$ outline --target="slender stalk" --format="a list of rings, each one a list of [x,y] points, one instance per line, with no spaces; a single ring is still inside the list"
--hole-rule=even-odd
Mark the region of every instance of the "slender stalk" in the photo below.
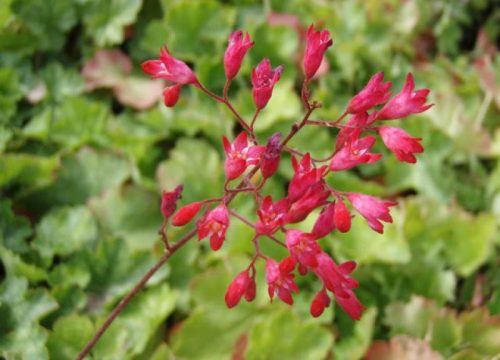
[[[113,310],[108,317],[95,334],[76,358],[76,360],[82,360],[92,349],[115,319],[129,303],[146,284],[149,280],[158,270],[173,254],[190,240],[196,233],[196,229],[194,229],[189,232],[180,240],[169,248],[139,281],[134,287],[119,303]]]
[[[238,219],[245,224],[254,229],[257,227],[253,224],[247,219],[233,210],[229,209],[230,214]],[[288,246],[281,241],[272,235],[264,235],[266,236],[279,245],[286,248]]]

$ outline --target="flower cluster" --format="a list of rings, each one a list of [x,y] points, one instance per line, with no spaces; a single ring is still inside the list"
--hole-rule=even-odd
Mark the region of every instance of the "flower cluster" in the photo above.
[[[310,120],[311,115],[320,104],[309,99],[309,86],[324,59],[325,53],[333,43],[328,30],[316,31],[312,25],[307,30],[303,63],[304,81],[301,95],[305,110],[304,118],[293,125],[288,136],[276,133],[260,145],[253,128],[259,114],[271,100],[274,86],[278,83],[284,70],[282,66],[273,67],[266,57],[252,70],[250,81],[255,108],[255,115],[249,124],[234,108],[228,98],[227,91],[240,69],[246,55],[253,45],[249,34],[238,31],[229,35],[229,43],[224,55],[226,82],[222,96],[216,95],[201,84],[188,65],[170,55],[166,47],[160,51],[160,59],[145,61],[143,70],[155,78],[165,78],[174,84],[165,89],[165,105],[172,106],[176,105],[182,85],[193,85],[228,108],[236,118],[242,130],[233,141],[223,136],[222,142],[225,155],[225,184],[222,197],[203,200],[185,205],[176,212],[176,204],[182,192],[182,186],[163,194],[161,208],[167,224],[172,216],[172,226],[184,226],[197,218],[195,225],[199,240],[208,239],[212,250],[217,252],[225,243],[227,229],[234,218],[254,228],[255,236],[251,239],[256,249],[247,266],[229,285],[225,297],[228,308],[236,306],[243,297],[250,302],[256,297],[256,261],[265,261],[265,275],[270,299],[278,298],[289,305],[294,303],[293,294],[300,290],[295,280],[296,275],[314,274],[321,284],[311,303],[310,311],[313,317],[320,316],[333,300],[354,319],[360,319],[364,308],[354,292],[359,283],[350,276],[356,267],[354,260],[338,264],[320,245],[318,240],[336,232],[348,232],[351,227],[351,218],[355,212],[365,219],[369,227],[379,233],[384,233],[384,223],[392,223],[390,209],[397,202],[387,201],[366,194],[337,191],[325,180],[330,174],[379,161],[382,155],[371,151],[378,137],[400,162],[416,163],[415,155],[424,151],[419,138],[414,138],[400,128],[385,125],[386,121],[402,118],[425,111],[432,105],[426,104],[429,89],[416,90],[412,73],[408,74],[402,90],[393,97],[390,82],[385,82],[383,73],[376,73],[361,91],[351,99],[343,113],[335,120]],[[289,140],[305,126],[321,126],[339,129],[332,155],[325,159],[314,159],[310,153],[288,147]],[[293,176],[289,183],[286,197],[274,200],[271,194],[263,194],[263,186],[278,170],[283,152],[290,152]],[[245,218],[229,205],[239,194],[249,194],[255,202],[255,222]],[[271,241],[285,249],[288,255],[282,259],[273,259],[261,250],[260,241]],[[317,217],[309,233],[293,226],[311,216]],[[239,184],[232,186],[235,179],[240,179]]]

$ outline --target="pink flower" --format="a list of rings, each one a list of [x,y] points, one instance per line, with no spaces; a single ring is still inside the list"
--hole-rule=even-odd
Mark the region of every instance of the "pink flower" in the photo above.
[[[340,232],[344,233],[349,231],[351,226],[351,216],[349,211],[344,202],[340,199],[339,198],[335,204],[335,206],[334,221],[335,225]]]
[[[411,73],[409,73],[406,78],[402,91],[389,101],[377,114],[376,119],[379,120],[389,120],[402,118],[415,113],[420,113],[425,111],[430,108],[433,104],[424,105],[427,100],[427,97],[430,91],[429,89],[421,89],[413,92],[415,86],[414,79]]]
[[[273,88],[276,83],[280,78],[283,68],[281,65],[274,69],[272,69],[269,59],[265,58],[252,71],[251,79],[252,81],[253,91],[252,91],[254,102],[258,110],[264,108],[267,104],[272,95]]]
[[[192,70],[183,62],[171,56],[166,46],[160,50],[160,60],[149,60],[143,63],[142,66],[143,71],[153,76],[153,78],[162,78],[178,84],[198,84],[198,80]]]
[[[257,233],[262,234],[272,234],[283,224],[284,218],[288,210],[289,206],[289,202],[287,198],[282,199],[273,203],[271,196],[266,196],[263,201],[260,207],[257,211],[258,217],[256,224],[256,229]]]
[[[299,230],[291,229],[292,230],[287,230],[285,236],[288,249],[292,257],[301,265],[306,268],[315,268],[318,264],[316,259],[316,255],[321,252],[321,247],[316,243],[317,236],[313,234],[309,233],[305,233]]]
[[[364,309],[363,305],[361,304],[352,290],[358,286],[358,283],[348,275],[354,270],[355,262],[351,261],[339,266],[338,267],[330,256],[324,252],[322,252],[317,256],[318,266],[313,270],[316,274],[323,282],[324,286],[335,295],[335,300],[344,310],[348,315],[354,319],[359,320]]]
[[[232,180],[240,176],[246,169],[250,165],[254,165],[258,163],[261,155],[265,150],[265,146],[249,146],[246,132],[241,132],[231,144],[226,137],[223,137],[223,144],[226,156],[225,167],[225,172],[227,180]]]
[[[330,299],[325,289],[322,289],[321,291],[316,294],[311,304],[310,308],[310,312],[313,317],[319,317],[330,304]]]
[[[264,178],[268,178],[272,176],[278,169],[281,158],[280,144],[281,138],[281,133],[278,132],[271,136],[268,141],[266,148],[262,155],[261,164],[260,166],[261,172]]]
[[[379,129],[379,133],[384,143],[394,154],[399,161],[410,163],[416,163],[416,158],[413,153],[422,153],[424,150],[423,146],[418,142],[422,140],[421,138],[413,138],[406,132],[400,128],[385,126],[381,126]]]
[[[161,209],[163,216],[167,221],[175,211],[177,202],[181,198],[181,194],[183,190],[183,186],[179,184],[173,191],[169,192],[163,192],[161,202]]]
[[[243,34],[240,30],[232,33],[229,37],[229,42],[224,55],[224,67],[226,76],[228,80],[232,80],[237,74],[241,66],[243,60],[247,52],[255,43],[250,40],[250,36],[247,32],[243,38]]]
[[[171,107],[175,106],[179,99],[182,86],[181,84],[177,84],[172,86],[167,87],[163,90],[164,102],[164,103],[167,107]]]
[[[295,263],[291,258],[286,258],[280,263],[270,258],[267,258],[266,263],[266,279],[268,286],[268,293],[272,302],[274,295],[278,295],[281,300],[289,305],[293,305],[293,299],[291,295],[291,291],[297,293],[299,289],[297,285],[294,281],[294,274],[291,273],[293,270]]]
[[[215,251],[221,247],[225,238],[227,229],[229,225],[229,218],[228,211],[225,205],[221,204],[215,208],[196,222],[196,226],[198,231],[198,235],[199,241],[209,236],[211,249]]]
[[[183,226],[190,222],[196,215],[199,211],[203,203],[199,202],[194,202],[183,207],[175,214],[172,220],[172,225],[175,226]]]
[[[231,283],[228,288],[225,295],[225,301],[228,308],[231,308],[237,305],[243,296],[244,294],[246,300],[250,302],[255,298],[255,293],[256,287],[255,280],[249,276],[248,270],[245,270],[238,275]]]
[[[315,74],[320,66],[325,52],[333,43],[328,30],[319,31],[315,31],[313,25],[310,25],[307,31],[306,38],[306,46],[304,60],[303,65],[305,74],[307,79],[311,79]]]
[[[360,130],[350,140],[346,142],[342,148],[335,154],[331,161],[329,166],[331,171],[340,171],[350,169],[358,165],[366,163],[373,163],[379,160],[382,155],[371,153],[369,151],[376,141],[376,138],[372,136],[368,136],[363,138],[359,138]]]
[[[326,204],[326,201],[330,195],[330,192],[326,189],[323,179],[306,188],[301,197],[292,203],[285,218],[285,223],[296,223],[301,221],[305,219],[312,211],[318,207]]]
[[[368,113],[364,112],[360,112],[352,115],[347,122],[345,127],[341,128],[336,138],[335,148],[337,152],[348,143],[353,141],[353,139],[359,138],[360,132],[365,127],[368,125],[369,117]]]
[[[335,223],[334,219],[335,211],[335,203],[333,202],[323,208],[314,225],[312,232],[314,234],[319,238],[321,238],[327,235],[332,232],[335,228]]]
[[[377,105],[385,103],[391,97],[390,90],[392,85],[391,82],[383,83],[384,74],[383,71],[372,76],[367,85],[355,96],[352,99],[348,105],[347,111],[350,113],[357,113],[364,112]]]
[[[319,168],[315,168],[312,161],[309,153],[306,153],[298,163],[294,156],[292,159],[292,165],[295,172],[294,176],[289,184],[288,191],[288,197],[292,203],[303,197],[308,188],[318,183],[322,182],[323,175],[327,167],[325,166]]]
[[[365,218],[372,229],[382,234],[384,229],[383,225],[381,221],[392,223],[392,218],[389,212],[389,207],[397,205],[397,202],[384,201],[372,196],[356,193],[350,193],[346,195],[354,208]]]

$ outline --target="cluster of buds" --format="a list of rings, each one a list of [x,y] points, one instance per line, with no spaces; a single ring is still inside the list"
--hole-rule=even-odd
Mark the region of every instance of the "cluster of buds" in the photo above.
[[[250,124],[239,114],[228,98],[227,93],[233,79],[238,73],[246,55],[253,45],[249,35],[238,31],[231,34],[224,58],[226,82],[222,96],[217,95],[202,85],[188,65],[171,56],[167,48],[161,50],[160,59],[145,61],[142,69],[154,77],[166,79],[175,84],[165,89],[165,105],[174,106],[177,102],[182,85],[193,85],[215,100],[225,105],[237,119],[242,131],[232,142],[224,136],[222,142],[225,155],[225,184],[221,197],[203,200],[186,205],[176,212],[176,204],[182,192],[182,186],[163,194],[162,209],[165,219],[162,231],[166,242],[165,228],[172,216],[172,226],[184,226],[194,220],[199,240],[208,239],[212,250],[217,251],[224,245],[227,230],[233,218],[243,222],[254,229],[255,235],[251,240],[255,249],[247,268],[240,272],[228,287],[224,300],[229,308],[236,306],[243,297],[250,302],[256,297],[256,261],[265,261],[265,276],[271,301],[276,296],[285,303],[293,305],[293,294],[300,290],[295,280],[296,275],[314,274],[319,280],[318,292],[312,300],[310,310],[312,317],[320,316],[333,299],[354,319],[360,319],[364,308],[353,291],[359,284],[350,276],[356,267],[354,260],[339,264],[319,245],[318,240],[334,232],[348,232],[351,227],[351,212],[356,212],[364,218],[370,228],[379,233],[384,233],[384,223],[392,223],[390,209],[395,203],[364,194],[337,191],[324,180],[331,173],[351,169],[362,164],[371,164],[379,161],[382,155],[370,152],[378,137],[400,162],[416,163],[415,154],[423,152],[420,138],[414,138],[400,128],[383,125],[385,121],[402,118],[427,110],[431,105],[426,104],[429,89],[416,90],[412,73],[408,75],[401,91],[392,97],[390,82],[384,82],[384,73],[375,74],[361,91],[351,99],[343,113],[335,120],[311,120],[311,115],[321,104],[310,100],[309,86],[325,56],[325,52],[333,43],[328,30],[316,31],[312,25],[307,29],[303,64],[304,80],[301,95],[305,110],[304,118],[293,125],[287,137],[277,132],[261,145],[253,129],[255,121],[271,99],[273,90],[283,71],[282,65],[273,69],[268,59],[263,59],[251,72],[252,93],[255,106],[255,114]],[[289,140],[305,126],[321,126],[339,129],[332,154],[327,159],[314,159],[310,153],[288,147]],[[294,173],[285,198],[273,200],[272,196],[262,192],[264,184],[277,172],[283,152],[289,152]],[[236,209],[230,208],[231,200],[241,194],[248,194],[255,202],[255,222],[240,215]],[[281,259],[272,259],[261,250],[260,243],[265,239],[285,248],[289,255]],[[310,216],[317,216],[309,233],[292,227]],[[239,185],[231,186],[235,179],[240,179]]]

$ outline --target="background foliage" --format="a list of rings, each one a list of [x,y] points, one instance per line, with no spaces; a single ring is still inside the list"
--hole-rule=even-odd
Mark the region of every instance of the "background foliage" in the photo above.
[[[383,70],[398,88],[409,70],[414,72],[419,87],[430,87],[434,107],[424,115],[412,117],[403,124],[413,135],[423,137],[426,150],[415,166],[404,165],[387,155],[380,163],[337,175],[332,184],[342,190],[362,191],[399,200],[394,222],[381,237],[356,218],[351,233],[329,237],[324,242],[338,260],[353,259],[359,262],[360,298],[368,308],[360,322],[354,322],[335,307],[314,321],[308,314],[309,303],[318,284],[305,278],[294,309],[279,303],[270,304],[261,285],[256,301],[227,311],[222,296],[229,281],[241,269],[250,249],[251,230],[234,220],[224,248],[215,254],[194,241],[172,258],[110,328],[93,352],[94,359],[238,359],[358,359],[366,355],[373,359],[401,359],[416,353],[426,358],[481,359],[500,354],[500,241],[498,229],[500,214],[500,63],[494,43],[499,37],[500,10],[489,0],[364,0],[219,1],[211,0],[2,0],[0,10],[0,357],[11,359],[71,359],[78,353],[111,309],[156,260],[162,251],[156,232],[162,220],[158,208],[160,191],[185,183],[183,203],[221,194],[223,177],[220,137],[233,134],[236,126],[227,111],[192,89],[185,89],[179,104],[172,111],[158,103],[163,84],[148,80],[140,71],[140,62],[157,56],[160,46],[167,43],[175,56],[191,63],[207,87],[220,91],[223,84],[222,55],[232,29],[246,29],[256,42],[230,95],[247,118],[253,113],[248,80],[251,67],[267,55],[273,64],[284,64],[286,70],[258,124],[258,134],[262,138],[279,130],[286,131],[302,112],[296,89],[300,75],[297,60],[299,42],[293,27],[268,20],[271,12],[295,14],[304,25],[319,21],[332,32],[335,43],[328,55],[331,70],[317,81],[314,97],[324,104],[317,117],[333,119],[374,72]],[[326,155],[333,146],[334,132],[311,127],[293,142],[317,156]],[[287,163],[266,190],[281,195],[290,171]],[[237,202],[243,213],[252,214],[252,205],[243,199]],[[266,251],[282,254],[271,245]]]

